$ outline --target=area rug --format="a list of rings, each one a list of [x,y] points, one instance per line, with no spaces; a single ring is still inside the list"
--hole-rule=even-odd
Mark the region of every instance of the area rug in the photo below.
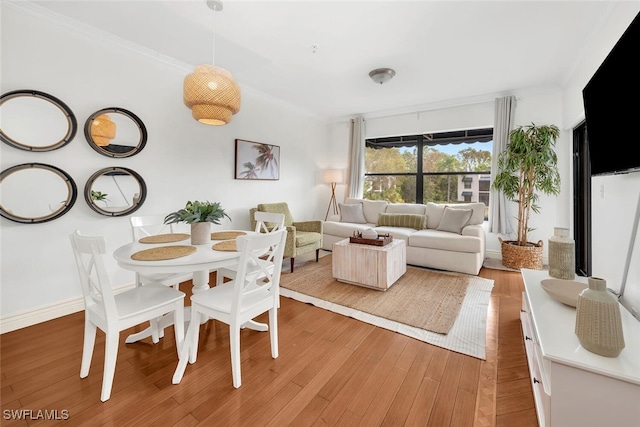
[[[281,279],[281,295],[394,331],[437,346],[485,360],[486,318],[493,281],[475,276],[444,272],[407,266],[407,272],[386,292],[338,282],[332,276],[330,255],[321,258],[318,263],[311,261],[297,268],[293,274],[282,274]]]

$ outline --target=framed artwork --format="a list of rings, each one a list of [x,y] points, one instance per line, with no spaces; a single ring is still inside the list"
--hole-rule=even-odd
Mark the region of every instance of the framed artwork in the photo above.
[[[235,141],[235,179],[252,180],[279,180],[280,164],[280,146],[237,139]]]

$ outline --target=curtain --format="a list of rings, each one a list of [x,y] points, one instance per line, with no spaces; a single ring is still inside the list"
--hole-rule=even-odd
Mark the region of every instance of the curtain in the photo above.
[[[509,141],[509,134],[513,126],[516,99],[513,95],[495,99],[494,130],[491,176],[492,183],[498,170],[498,157],[501,152],[504,151]],[[489,202],[490,210],[488,219],[489,223],[489,232],[500,234],[508,234],[514,232],[509,221],[508,222],[507,201],[504,194],[495,190],[491,189]]]
[[[358,117],[350,120],[350,127],[351,125],[350,134],[349,161],[348,198],[362,198],[364,189],[364,181],[365,165],[364,158],[365,152],[364,125],[365,123],[363,117]]]

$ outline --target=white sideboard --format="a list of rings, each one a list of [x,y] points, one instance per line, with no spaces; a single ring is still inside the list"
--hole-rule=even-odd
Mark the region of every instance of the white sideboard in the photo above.
[[[525,290],[523,297],[521,319],[526,351],[539,425],[549,427],[636,427],[640,426],[640,322],[621,306],[622,322],[625,341],[625,347],[617,358],[610,358],[597,355],[582,348],[574,331],[575,325],[576,309],[565,305],[551,298],[540,285],[541,280],[549,278],[547,271],[521,269]],[[575,277],[579,281],[588,281],[583,277]]]

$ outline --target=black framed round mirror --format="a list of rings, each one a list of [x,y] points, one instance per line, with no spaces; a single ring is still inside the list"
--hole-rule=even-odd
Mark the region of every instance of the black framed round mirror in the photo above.
[[[0,215],[14,222],[30,224],[47,222],[56,219],[68,212],[74,204],[77,198],[77,187],[71,176],[61,169],[47,164],[39,163],[29,163],[10,167],[0,173]]]
[[[140,208],[146,198],[147,190],[146,185],[142,177],[137,173],[131,169],[120,167],[108,167],[97,171],[88,179],[84,189],[84,194],[85,200],[91,209],[102,215],[109,216],[124,216],[136,211]]]
[[[40,152],[56,150],[66,145],[74,138],[77,131],[77,120],[71,109],[59,99],[44,92],[33,90],[17,90],[3,94],[0,98],[0,139],[12,147],[27,151]]]
[[[85,123],[84,132],[87,141],[92,148],[99,153],[108,157],[119,158],[131,157],[139,152],[145,147],[147,140],[147,131],[145,126],[141,119],[133,113],[125,109],[114,107],[98,110],[90,116]]]

